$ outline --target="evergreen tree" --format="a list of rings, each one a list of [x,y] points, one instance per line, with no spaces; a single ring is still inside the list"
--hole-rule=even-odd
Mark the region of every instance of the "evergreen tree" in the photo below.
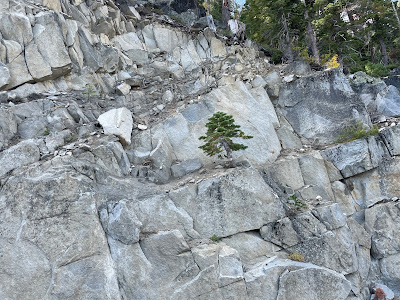
[[[206,124],[207,130],[206,135],[199,138],[199,140],[204,140],[205,144],[199,147],[201,149],[205,152],[207,156],[211,156],[218,155],[219,158],[225,157],[227,158],[231,167],[233,167],[232,152],[234,151],[243,150],[247,148],[245,145],[233,142],[231,138],[236,138],[251,139],[253,136],[248,136],[244,134],[244,132],[240,130],[240,126],[235,124],[234,117],[223,112],[215,112],[212,117],[208,119],[210,121]],[[225,150],[226,154],[224,155],[220,154]]]

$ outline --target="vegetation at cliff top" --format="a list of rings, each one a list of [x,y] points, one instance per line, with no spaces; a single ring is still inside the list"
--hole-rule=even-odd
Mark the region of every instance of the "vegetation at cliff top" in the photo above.
[[[364,71],[373,76],[383,76],[388,74],[391,69],[399,65],[400,59],[400,20],[398,15],[400,8],[400,0],[339,0],[335,1],[321,0],[246,0],[240,19],[246,24],[248,36],[260,44],[270,55],[275,63],[290,62],[299,57],[316,64],[324,65],[336,55],[346,71],[354,72],[359,71]]]

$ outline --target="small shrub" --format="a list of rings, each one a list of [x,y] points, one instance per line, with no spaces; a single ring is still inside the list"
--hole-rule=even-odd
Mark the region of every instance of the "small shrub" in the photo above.
[[[374,125],[370,128],[369,128],[363,124],[361,120],[356,120],[350,125],[344,128],[342,132],[337,139],[336,142],[340,143],[344,143],[348,142],[368,136],[373,136],[378,134],[379,130],[377,125]]]
[[[294,194],[289,197],[287,202],[286,203],[292,208],[298,211],[301,211],[302,209],[306,209],[308,208],[307,204],[303,202],[303,200],[299,198],[295,195]]]
[[[210,241],[211,240],[215,242],[219,242],[221,238],[221,237],[218,236],[214,234],[214,235],[210,237]]]
[[[86,96],[88,101],[93,97],[96,96],[96,92],[95,88],[91,85],[90,84],[86,84],[84,90],[83,89],[82,94]]]
[[[50,134],[50,133],[49,129],[46,128],[43,133],[44,136],[46,136]]]
[[[288,257],[288,259],[295,261],[301,262],[305,262],[305,258],[304,255],[301,254],[296,252],[291,253]]]
[[[64,138],[64,142],[66,143],[70,143],[77,140],[78,138],[79,137],[75,134],[71,134],[69,135]]]
[[[365,66],[365,72],[369,75],[375,77],[383,77],[388,76],[390,72],[390,68],[384,65],[380,64],[367,63]]]

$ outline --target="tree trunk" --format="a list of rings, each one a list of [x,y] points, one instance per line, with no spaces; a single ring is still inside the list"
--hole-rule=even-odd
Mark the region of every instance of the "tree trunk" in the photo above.
[[[312,27],[311,21],[310,21],[308,12],[306,9],[305,12],[304,16],[307,21],[307,32],[308,38],[310,42],[313,55],[316,63],[320,64],[320,59],[317,44],[314,30]]]
[[[226,27],[228,26],[228,22],[230,19],[230,0],[222,0],[222,22],[224,27]]]
[[[400,21],[397,11],[396,7],[394,3],[395,2],[390,2],[392,3],[392,7],[397,21],[399,29],[400,31]]]
[[[294,57],[291,42],[289,30],[288,28],[286,16],[283,13],[282,18],[282,23],[285,33],[286,31],[285,37],[287,48],[285,52],[289,63],[294,61]]]
[[[387,51],[386,45],[382,39],[379,40],[381,47],[382,57],[382,61],[383,65],[388,65],[389,59]]]
[[[222,145],[223,145],[226,152],[227,160],[228,158],[229,167],[231,168],[235,167],[234,166],[232,155],[232,150],[229,146],[227,142],[225,140],[221,140]]]

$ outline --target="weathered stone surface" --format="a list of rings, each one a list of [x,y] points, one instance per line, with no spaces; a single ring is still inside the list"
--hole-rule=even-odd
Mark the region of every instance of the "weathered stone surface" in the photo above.
[[[387,148],[392,156],[400,155],[400,138],[399,140],[400,134],[400,127],[398,124],[397,126],[391,127],[381,131],[380,133],[383,138],[384,141]]]
[[[398,89],[393,86],[389,86],[383,90],[377,95],[376,102],[377,110],[384,115],[389,117],[393,117],[400,116],[400,93]]]
[[[51,68],[54,78],[69,73],[71,66],[71,60],[65,47],[62,29],[59,24],[60,20],[60,16],[55,13],[44,13],[42,14],[38,14],[35,19],[36,23],[33,29],[33,34],[35,43],[37,46],[40,53]]]
[[[309,299],[315,300],[324,299],[328,300],[344,299],[349,295],[351,288],[350,282],[341,274],[326,269],[318,268],[306,268],[287,272],[281,275],[279,282],[279,292],[276,300],[293,299]]]
[[[17,121],[14,114],[11,112],[7,110],[0,110],[0,150],[1,150],[6,146],[8,145],[9,141],[17,132]]]
[[[306,61],[300,60],[297,61],[295,61],[286,66],[284,70],[286,74],[289,74],[299,76],[306,76],[312,74],[310,65]]]
[[[352,196],[351,192],[344,183],[343,183],[339,181],[336,181],[331,184],[332,191],[334,195],[335,202],[340,206],[342,212],[347,216],[352,214],[356,212],[356,210],[355,206],[357,205],[355,201]]]
[[[400,291],[400,254],[396,254],[388,257],[383,258],[380,262],[380,269],[389,287],[395,291],[397,295]]]
[[[13,146],[2,152],[0,152],[0,164],[2,167],[0,170],[0,178],[6,174],[10,171],[25,165],[35,162],[39,160],[40,156],[39,148],[37,147],[35,142],[31,140],[26,140],[28,141],[23,141],[14,146]]]
[[[266,169],[265,171],[268,177],[272,179],[275,183],[284,188],[288,187],[294,190],[298,189],[304,186],[304,182],[301,171],[298,159],[296,158],[288,158],[277,161]]]
[[[118,109],[113,109],[99,116],[98,121],[102,125],[105,134],[111,134],[116,135],[120,138],[123,143],[130,144],[131,142],[131,136],[133,125],[133,121],[131,113],[127,108],[120,108]]]
[[[400,245],[400,237],[396,234],[400,229],[400,213],[399,204],[393,203],[388,203],[384,204],[378,204],[370,208],[365,211],[365,228],[372,237],[372,244],[371,253],[374,258],[381,258],[396,254]]]
[[[240,169],[231,171],[215,178],[205,180],[198,184],[198,192],[196,196],[190,199],[190,194],[185,196],[176,194],[173,199],[176,204],[186,210],[193,219],[194,229],[203,237],[208,238],[215,234],[222,237],[259,228],[263,225],[279,218],[284,215],[283,207],[269,186],[265,184],[262,178],[255,169],[250,168],[246,169]]]
[[[8,69],[5,65],[0,62],[0,89],[7,85],[9,83],[10,79],[10,73]]]
[[[317,144],[328,144],[334,142],[348,123],[353,120],[361,120],[365,123],[369,123],[369,116],[363,104],[358,99],[349,84],[345,76],[337,70],[331,70],[318,74],[300,78],[281,86],[278,103],[282,108],[283,114],[293,128],[299,135],[308,139]]]
[[[383,161],[380,165],[378,169],[379,174],[380,178],[380,185],[381,193],[387,198],[391,199],[400,195],[400,158],[396,157],[395,158],[388,160]]]
[[[264,78],[267,84],[267,91],[270,97],[274,98],[274,99],[278,97],[279,95],[280,87],[282,83],[281,78],[278,72],[277,71],[273,71]]]
[[[243,233],[239,233],[226,238],[221,239],[223,242],[238,251],[240,258],[243,264],[248,265],[253,265],[261,261],[265,260],[267,256],[273,255],[275,252],[281,249],[274,244],[269,242],[262,239],[260,235],[255,232],[245,232]]]
[[[329,161],[340,171],[344,178],[345,178],[359,174],[377,167],[382,155],[378,148],[374,137],[368,137],[370,138],[356,140],[322,151],[321,153],[324,158]]]
[[[110,237],[123,243],[127,245],[135,243],[139,241],[139,235],[142,224],[139,220],[134,211],[129,209],[126,205],[126,201],[123,200],[115,204],[110,204],[100,212],[100,217],[105,231]]]
[[[194,172],[202,167],[202,165],[199,159],[192,159],[190,160],[186,160],[177,164],[172,165],[171,168],[172,176],[175,177],[181,177],[187,174]]]

